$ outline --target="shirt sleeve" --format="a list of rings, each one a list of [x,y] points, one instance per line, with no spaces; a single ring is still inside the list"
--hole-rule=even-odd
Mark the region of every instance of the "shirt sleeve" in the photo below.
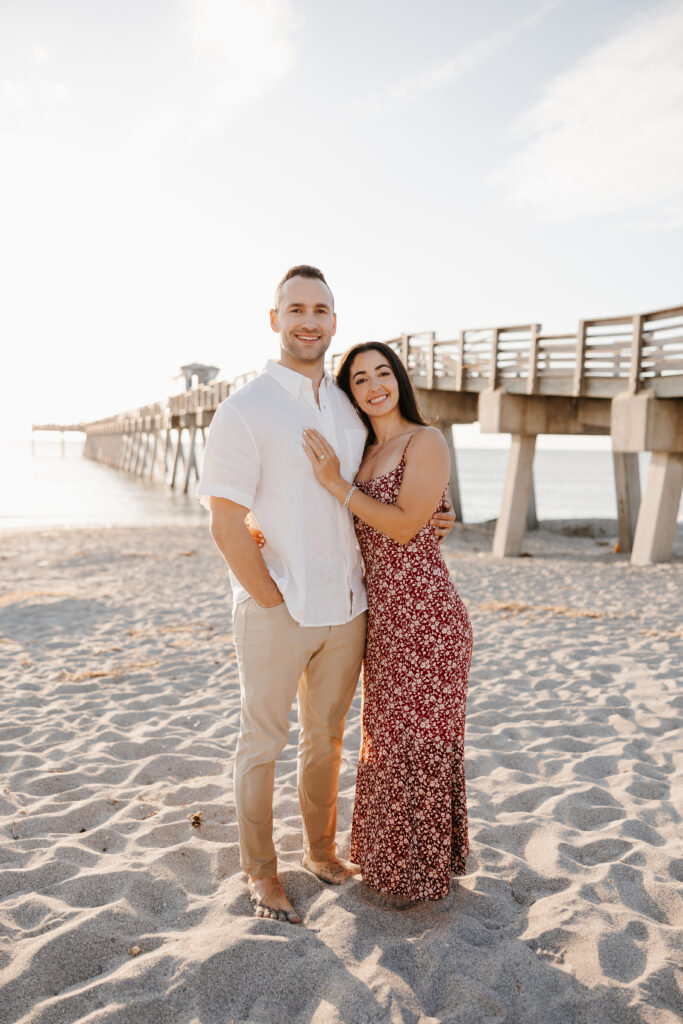
[[[260,475],[260,457],[252,435],[242,416],[231,405],[229,401],[224,401],[217,409],[210,426],[204,454],[201,476],[196,494],[204,508],[210,509],[209,496],[225,498],[248,508],[252,507]]]

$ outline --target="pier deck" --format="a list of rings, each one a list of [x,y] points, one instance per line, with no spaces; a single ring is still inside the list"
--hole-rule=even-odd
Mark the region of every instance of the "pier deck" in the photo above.
[[[408,369],[425,414],[443,429],[452,458],[451,491],[457,515],[460,511],[456,457],[451,428],[453,424],[479,421],[482,432],[504,432],[512,435],[501,511],[494,536],[493,553],[500,557],[520,554],[524,529],[534,526],[533,458],[537,434],[611,434],[612,441],[621,551],[630,551],[634,565],[669,559],[671,554],[683,481],[683,305],[634,315],[579,321],[576,333],[544,334],[540,324],[464,329],[453,340],[438,340],[433,332],[406,334],[388,340]],[[257,374],[251,373],[230,381],[212,381],[159,402],[88,423],[34,425],[33,430],[80,430],[86,434],[84,455],[143,477],[160,477],[187,492],[199,469],[197,449],[219,403]],[[644,494],[641,499],[637,452],[653,452]]]

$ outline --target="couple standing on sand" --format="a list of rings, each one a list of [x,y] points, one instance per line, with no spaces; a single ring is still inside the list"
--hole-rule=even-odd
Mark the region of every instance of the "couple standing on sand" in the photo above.
[[[465,702],[473,638],[468,614],[451,581],[437,542],[453,526],[453,512],[442,512],[450,471],[448,447],[438,430],[424,424],[405,368],[390,347],[375,343],[357,345],[344,355],[334,381],[324,370],[324,357],[336,328],[333,295],[319,269],[305,265],[292,268],[279,283],[269,321],[280,338],[280,359],[219,406],[211,424],[198,493],[211,512],[211,533],[230,570],[234,602],[234,637],[241,684],[241,716],[234,781],[241,863],[257,915],[296,923],[300,921],[279,880],[272,834],[275,759],[288,741],[290,709],[299,696],[298,790],[304,828],[304,866],[328,883],[341,884],[356,870],[337,857],[335,843],[338,782],[344,724],[363,662],[362,736],[350,854],[366,885],[386,895],[391,906],[402,907],[448,894],[451,873],[464,874],[468,843],[464,764]],[[244,519],[252,512],[263,535],[256,540]]]

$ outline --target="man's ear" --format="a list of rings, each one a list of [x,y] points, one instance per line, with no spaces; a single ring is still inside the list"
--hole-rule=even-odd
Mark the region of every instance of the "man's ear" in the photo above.
[[[278,315],[276,309],[270,309],[270,322],[271,328],[275,333],[279,333],[279,326],[277,317]]]
[[[337,326],[337,316],[335,312],[333,315],[333,324],[331,332],[332,337],[336,332]]]

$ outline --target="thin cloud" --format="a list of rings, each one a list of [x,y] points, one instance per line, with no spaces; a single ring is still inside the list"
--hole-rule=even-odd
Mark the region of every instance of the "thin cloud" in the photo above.
[[[0,102],[4,108],[19,110],[25,106],[27,102],[27,90],[25,84],[9,79],[0,82]]]
[[[274,90],[294,67],[297,54],[297,31],[301,25],[289,0],[199,0],[187,0],[187,28],[192,44],[201,54],[212,81],[204,111],[198,115],[198,126],[208,131],[221,127],[226,118],[243,109],[252,101]]]
[[[30,109],[38,110],[48,114],[72,98],[72,91],[65,83],[55,82],[40,78],[30,82],[19,82],[10,78],[0,82],[0,106],[9,111],[16,111]]]
[[[632,21],[614,39],[591,52],[568,71],[551,82],[539,103],[521,116],[512,128],[523,149],[490,181],[504,188],[513,203],[532,209],[545,221],[564,221],[586,216],[643,210],[674,223],[683,223],[683,7],[668,3]]]
[[[496,33],[473,44],[468,48],[450,59],[442,61],[433,67],[416,75],[409,76],[389,85],[372,106],[373,113],[383,110],[397,102],[414,102],[424,94],[448,85],[467,76],[561,5],[564,0],[549,0],[530,15],[522,19],[508,29]]]

